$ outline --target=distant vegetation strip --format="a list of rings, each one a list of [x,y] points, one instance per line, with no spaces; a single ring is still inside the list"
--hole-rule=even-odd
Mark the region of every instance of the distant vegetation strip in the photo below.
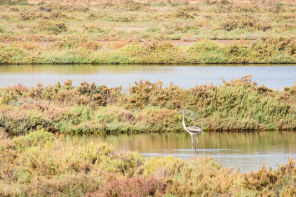
[[[107,41],[120,41],[135,40],[139,41],[156,40],[172,40],[193,41],[202,39],[219,40],[253,40],[271,36],[272,37],[287,37],[291,36],[295,38],[296,32],[296,26],[295,22],[296,16],[296,4],[292,5],[282,4],[285,2],[278,0],[263,0],[257,1],[249,0],[253,3],[248,4],[246,0],[241,3],[234,0],[229,1],[225,0],[220,1],[214,0],[198,0],[197,4],[191,4],[197,2],[182,0],[169,1],[165,0],[149,1],[145,3],[140,3],[141,1],[126,0],[98,1],[96,6],[95,1],[87,0],[55,0],[41,1],[37,0],[32,0],[33,4],[28,3],[26,0],[0,0],[0,41],[8,42],[15,41],[53,42],[66,38],[70,36],[83,37],[96,40]],[[290,0],[286,0],[288,4],[293,2]]]
[[[110,146],[106,144],[97,144],[91,143],[84,145],[74,141],[66,141],[64,137],[59,138],[50,133],[43,131],[36,131],[24,136],[6,139],[0,135],[0,196],[84,196],[89,197],[110,196],[247,196],[251,197],[260,196],[280,197],[295,196],[296,192],[295,182],[296,178],[295,160],[289,159],[288,163],[280,166],[276,170],[266,169],[265,164],[256,172],[244,173],[234,172],[230,169],[224,168],[210,157],[195,157],[186,161],[169,156],[165,157],[146,159],[136,152],[117,152]]]
[[[168,42],[159,42],[131,43],[114,50],[108,50],[100,49],[100,43],[94,41],[73,39],[62,41],[48,47],[42,47],[25,43],[5,44],[0,45],[0,64],[220,64],[224,63],[233,64],[246,64],[250,63],[255,64],[278,63],[296,63],[296,44],[295,40],[287,38],[267,38],[256,42],[244,41],[222,46],[212,41],[199,41],[189,46],[183,47],[174,46]]]
[[[236,79],[229,82],[223,81],[222,85],[217,86],[211,85],[198,85],[189,89],[182,89],[177,86],[162,87],[162,82],[153,83],[146,81],[141,81],[130,87],[127,92],[122,92],[120,88],[108,88],[104,86],[98,86],[84,82],[79,86],[72,86],[71,80],[45,87],[40,84],[33,88],[29,88],[19,85],[0,89],[0,127],[4,132],[16,135],[26,133],[36,129],[44,129],[51,132],[58,132],[72,134],[86,133],[84,134],[98,133],[105,134],[128,133],[175,132],[183,132],[179,110],[186,109],[186,124],[191,125],[197,125],[206,131],[249,131],[272,130],[296,130],[296,85],[286,88],[282,91],[269,89],[263,86],[258,86],[252,81],[249,75],[240,79]]]
[[[192,5],[187,1],[180,3],[168,1],[164,4],[156,1],[144,3],[129,1],[111,1],[100,1],[101,5],[94,5],[88,0],[76,0],[64,2],[59,0],[54,3],[32,1],[37,4],[31,4],[24,0],[1,0],[0,5],[0,64],[57,64],[61,63],[76,64],[80,63],[95,64],[145,64],[190,63],[194,64],[221,63],[295,63],[296,5],[276,4],[280,1],[266,0],[249,4],[239,4],[228,1],[205,1],[201,3]],[[175,46],[165,40],[172,41],[180,41],[181,45],[186,42],[195,44],[188,46]],[[221,45],[207,40],[232,40]]]

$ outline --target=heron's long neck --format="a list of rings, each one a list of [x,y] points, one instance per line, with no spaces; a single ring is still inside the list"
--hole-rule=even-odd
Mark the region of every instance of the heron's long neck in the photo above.
[[[184,121],[185,113],[183,111],[183,126],[186,131],[185,119]]]

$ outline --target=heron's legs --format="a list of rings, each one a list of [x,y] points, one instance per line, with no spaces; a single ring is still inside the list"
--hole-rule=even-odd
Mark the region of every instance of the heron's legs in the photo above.
[[[193,148],[193,137],[191,133],[192,145],[192,150]]]
[[[196,148],[199,144],[199,142],[196,134],[195,138],[196,136],[196,142],[197,140]]]

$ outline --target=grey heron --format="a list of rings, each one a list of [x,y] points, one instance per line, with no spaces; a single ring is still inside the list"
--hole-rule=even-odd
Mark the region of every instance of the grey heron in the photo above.
[[[196,126],[194,126],[186,127],[185,122],[185,113],[183,109],[182,111],[181,109],[180,114],[183,113],[183,127],[186,131],[187,132],[191,135],[192,143],[192,149],[193,147],[193,135],[195,135],[197,143],[195,149],[198,146],[199,142],[197,138],[197,134],[202,133],[203,133],[202,129]]]

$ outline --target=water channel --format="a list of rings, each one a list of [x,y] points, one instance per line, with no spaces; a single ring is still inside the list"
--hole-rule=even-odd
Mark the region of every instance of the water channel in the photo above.
[[[253,77],[252,79],[260,85],[275,89],[282,89],[286,86],[293,86],[296,80],[296,65],[253,65],[249,66],[217,65],[207,65],[203,66],[187,65],[182,66],[178,65],[159,66],[147,65],[38,65],[4,66],[0,66],[0,87],[22,84],[29,87],[34,86],[39,82],[46,86],[59,82],[63,82],[67,79],[71,79],[74,85],[79,85],[82,81],[86,81],[90,83],[94,82],[98,85],[105,85],[109,87],[121,86],[126,89],[135,82],[141,79],[153,82],[161,79],[166,87],[172,82],[182,88],[188,88],[193,87],[197,84],[213,83],[214,84],[222,84],[221,78],[228,81],[233,79],[251,74]]]

